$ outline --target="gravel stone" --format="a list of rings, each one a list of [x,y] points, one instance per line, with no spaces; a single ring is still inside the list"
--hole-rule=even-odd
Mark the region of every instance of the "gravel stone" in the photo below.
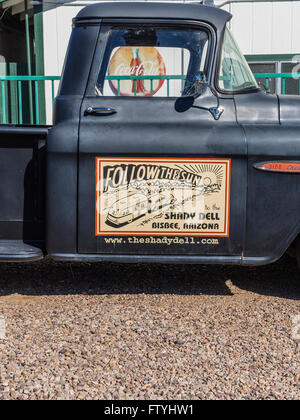
[[[0,340],[0,399],[116,399],[196,399],[300,399],[300,350],[292,335],[295,317],[300,314],[300,275],[295,262],[286,255],[280,262],[266,267],[250,268],[222,266],[168,265],[75,264],[56,263],[48,259],[34,264],[0,264],[0,317],[6,320],[6,338]]]

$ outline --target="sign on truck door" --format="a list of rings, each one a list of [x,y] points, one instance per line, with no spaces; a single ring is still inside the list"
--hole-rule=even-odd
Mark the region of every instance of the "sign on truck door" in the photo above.
[[[246,146],[243,130],[237,125],[233,98],[219,99],[224,114],[218,121],[207,112],[194,106],[187,112],[178,112],[175,105],[176,99],[183,94],[189,94],[197,79],[208,80],[211,76],[212,59],[216,41],[213,29],[207,24],[192,24],[153,20],[140,24],[133,21],[125,23],[103,21],[86,92],[81,109],[79,140],[79,217],[78,244],[80,253],[160,254],[163,249],[164,254],[217,255],[241,255],[244,229],[246,200]],[[208,107],[216,106],[216,97],[208,93],[200,102]]]

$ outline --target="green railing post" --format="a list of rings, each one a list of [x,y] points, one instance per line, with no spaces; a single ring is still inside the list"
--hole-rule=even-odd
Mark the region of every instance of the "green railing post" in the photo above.
[[[38,81],[36,81],[34,82],[35,90],[35,114],[36,124],[39,125],[39,120],[40,122],[39,115],[39,94]]]
[[[6,124],[7,123],[6,114],[6,106],[5,89],[5,81],[2,80],[1,82],[1,86],[2,108],[2,124]]]
[[[286,88],[286,79],[284,78],[282,78],[282,94],[285,94]]]
[[[137,81],[138,80],[134,79],[134,96],[137,96]]]
[[[268,78],[264,79],[266,80],[266,88],[269,89],[269,87],[270,79]]]
[[[19,124],[23,124],[23,113],[22,96],[22,88],[21,81],[16,82],[18,83],[18,118]]]
[[[35,65],[35,75],[44,75],[44,48],[43,25],[43,5],[36,5],[33,7],[34,13],[33,17],[34,21],[34,43]],[[46,124],[46,111],[45,88],[45,82],[41,81],[39,84],[39,118],[40,124]]]
[[[55,91],[54,80],[52,80],[51,83],[51,89],[52,99],[52,103],[54,102],[55,96]]]
[[[26,39],[27,58],[28,74],[30,77],[32,73],[31,68],[31,55],[30,40],[29,25],[28,4],[28,0],[24,0],[25,8],[25,19]],[[29,79],[28,83],[29,93],[29,101],[30,111],[29,109],[30,115],[30,123],[33,124],[33,106],[32,87],[32,83],[30,79]]]

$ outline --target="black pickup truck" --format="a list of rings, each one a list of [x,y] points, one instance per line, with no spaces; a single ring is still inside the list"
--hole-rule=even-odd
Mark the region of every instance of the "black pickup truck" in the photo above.
[[[54,127],[0,126],[0,261],[33,261],[48,255],[58,261],[92,261],[210,263],[256,265],[273,263],[289,249],[300,261],[300,97],[270,95],[259,88],[227,26],[231,15],[225,11],[208,6],[158,3],[121,3],[94,4],[83,9],[75,18],[59,91],[54,104]]]

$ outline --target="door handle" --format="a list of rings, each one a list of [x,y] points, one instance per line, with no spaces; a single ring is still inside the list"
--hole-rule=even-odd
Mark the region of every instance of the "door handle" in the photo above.
[[[85,115],[90,115],[107,116],[112,115],[116,113],[118,112],[114,109],[110,107],[99,107],[101,108],[95,107],[88,107],[85,112]]]

